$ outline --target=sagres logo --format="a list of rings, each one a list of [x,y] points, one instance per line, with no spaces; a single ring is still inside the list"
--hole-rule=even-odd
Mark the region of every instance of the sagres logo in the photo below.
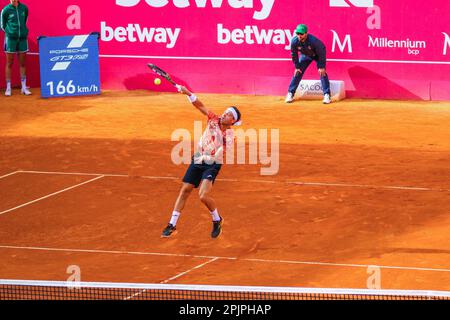
[[[375,1],[371,0],[330,0],[330,7],[349,7],[352,5],[356,7],[364,7],[366,8],[373,7],[374,3],[373,2]]]
[[[82,35],[78,36],[74,36],[70,42],[65,49],[57,50],[53,49],[48,52],[51,56],[50,61],[56,62],[51,71],[62,71],[67,70],[72,62],[78,60],[86,60],[89,56],[89,48],[83,48],[84,43],[85,43],[89,36],[90,35]]]

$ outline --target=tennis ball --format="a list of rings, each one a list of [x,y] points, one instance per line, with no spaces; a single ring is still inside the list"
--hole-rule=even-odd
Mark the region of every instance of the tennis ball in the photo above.
[[[161,79],[157,78],[155,78],[154,83],[156,85],[160,85],[161,83]]]

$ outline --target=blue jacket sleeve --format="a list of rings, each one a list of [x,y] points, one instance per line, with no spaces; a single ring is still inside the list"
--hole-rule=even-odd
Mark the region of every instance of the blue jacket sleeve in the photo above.
[[[295,37],[291,40],[291,54],[292,60],[294,64],[296,69],[299,69],[300,67],[298,50],[299,42],[298,44],[298,39],[299,38]]]

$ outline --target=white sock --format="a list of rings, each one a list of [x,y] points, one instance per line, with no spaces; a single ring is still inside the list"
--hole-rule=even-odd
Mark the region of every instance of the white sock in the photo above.
[[[12,81],[8,80],[6,82],[7,89],[11,89],[11,82]]]
[[[212,220],[215,221],[220,221],[220,217],[218,213],[218,211],[216,208],[214,211],[210,212],[212,217]]]
[[[177,211],[173,211],[171,219],[169,223],[173,225],[174,226],[176,226],[178,219],[181,213]]]
[[[22,88],[26,88],[26,77],[22,77],[21,80]]]

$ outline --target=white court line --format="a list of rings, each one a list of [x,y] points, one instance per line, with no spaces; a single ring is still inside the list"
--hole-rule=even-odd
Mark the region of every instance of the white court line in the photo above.
[[[61,193],[75,188],[81,186],[99,179],[103,178],[105,176],[99,176],[97,177],[92,179],[76,185],[69,187],[64,189],[45,196],[26,203],[10,209],[0,212],[0,215],[7,213],[12,211],[29,205],[39,201],[53,196]]]
[[[411,186],[382,186],[358,184],[334,183],[307,182],[295,181],[256,180],[222,179],[218,177],[217,181],[239,182],[250,183],[284,184],[289,184],[311,186],[339,187],[356,188],[382,189],[395,190],[424,191],[446,192],[450,192],[450,189],[417,187]],[[115,177],[131,178],[132,177],[136,178],[153,179],[158,180],[162,179],[175,180],[181,180],[181,177],[161,176],[131,176],[123,174],[111,174],[89,173],[79,173],[57,172],[35,171],[19,171],[22,173],[48,174],[63,175],[81,175],[92,176]]]
[[[291,261],[289,260],[274,260],[258,259],[254,259],[248,258],[243,260],[251,262],[277,263],[284,264],[293,264],[316,265],[322,266],[341,267],[347,267],[366,268],[374,266],[383,269],[395,269],[399,270],[422,271],[445,272],[450,272],[450,269],[431,268],[417,267],[390,266],[383,265],[379,265],[351,264],[338,263],[318,262]]]
[[[208,264],[218,260],[220,258],[216,257],[210,260],[205,262],[190,269],[186,271],[180,273],[170,278],[160,282],[160,284],[165,284],[178,278],[185,275],[190,272],[198,269]],[[144,290],[134,294],[124,299],[125,300],[130,300],[146,292],[147,290],[148,289],[144,289]]]
[[[167,253],[145,252],[128,251],[106,250],[80,249],[53,248],[43,247],[35,247],[13,246],[4,246],[0,245],[0,248],[7,249],[37,250],[38,251],[55,251],[66,252],[87,253],[110,254],[136,255],[166,256],[173,257],[183,257],[205,259],[212,259],[217,257],[209,256],[197,255],[181,254]],[[235,260],[238,258],[234,258],[218,257],[221,259]]]
[[[74,252],[77,253],[94,253],[128,255],[141,255],[164,256],[185,257],[194,258],[222,260],[229,260],[249,262],[271,263],[288,264],[318,265],[332,267],[345,267],[366,268],[375,266],[381,269],[394,269],[401,270],[420,271],[443,272],[450,272],[450,269],[436,268],[401,266],[396,266],[378,265],[372,264],[368,265],[364,264],[348,264],[342,263],[320,262],[307,261],[285,260],[275,260],[265,259],[245,258],[229,257],[211,256],[207,256],[184,254],[160,253],[150,252],[141,252],[105,250],[74,249],[53,248],[39,247],[12,246],[0,245],[0,249],[15,249],[26,250],[49,251]]]
[[[412,187],[390,186],[378,186],[372,185],[354,184],[332,183],[326,183],[304,182],[298,182],[292,181],[294,182],[286,182],[288,183],[297,185],[316,186],[325,186],[346,187],[371,188],[393,189],[398,190],[403,190],[424,191],[450,191],[450,190],[442,189],[435,189],[420,187]]]
[[[16,171],[8,174],[6,174],[2,176],[0,176],[0,179],[5,178],[12,175],[19,173],[20,173],[20,171]]]
[[[161,180],[165,179],[172,180],[180,180],[181,182],[181,178],[179,177],[172,177],[168,176],[170,177],[158,176],[140,176],[141,177],[139,178],[150,179]],[[136,177],[140,177],[138,176],[136,176]]]
[[[161,284],[165,284],[178,278],[190,272],[200,268],[219,259],[219,257],[216,257],[212,259],[194,267],[184,272],[179,273],[179,274],[172,277],[161,282]]]
[[[21,173],[42,174],[46,174],[63,175],[77,175],[94,176],[113,177],[131,177],[127,175],[115,174],[103,174],[91,173],[71,172],[63,172],[43,171],[37,171],[23,170],[21,171],[17,171]]]
[[[229,57],[185,56],[159,56],[137,55],[120,55],[104,54],[100,54],[99,57],[104,58],[114,58],[137,59],[154,59],[177,60],[196,60],[229,61],[277,61],[281,62],[292,61],[288,58],[270,58],[248,57]],[[450,65],[450,61],[432,61],[410,60],[385,60],[363,59],[345,59],[329,58],[328,61],[337,62],[346,62],[369,63],[388,63],[411,64],[420,64],[443,65]],[[35,52],[28,52],[28,55],[39,55],[39,53]]]
[[[269,58],[247,57],[217,57],[175,56],[155,56],[133,55],[113,55],[101,54],[100,57],[103,58],[115,58],[138,59],[157,59],[180,60],[195,60],[228,61],[276,61],[281,62],[292,61],[288,58]],[[410,64],[420,64],[443,65],[450,65],[450,61],[431,61],[409,60],[385,60],[363,59],[337,59],[329,58],[328,61],[339,62],[346,62],[369,63],[387,63]]]
[[[450,65],[450,61],[431,61],[409,60],[379,60],[357,59],[328,59],[328,61],[338,62],[369,63],[389,63],[410,64],[422,64],[441,65]]]

